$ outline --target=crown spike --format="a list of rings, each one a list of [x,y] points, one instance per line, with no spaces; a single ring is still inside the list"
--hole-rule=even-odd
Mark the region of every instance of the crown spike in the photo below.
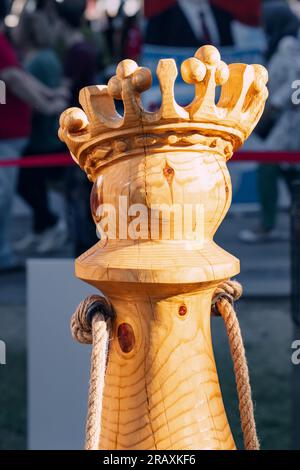
[[[255,73],[253,67],[248,65],[242,64],[230,64],[230,77],[227,83],[223,86],[221,96],[218,105],[223,108],[225,107],[230,115],[231,119],[239,119],[239,116],[243,111],[244,102],[249,89],[255,78]]]
[[[79,101],[87,116],[89,122],[95,122],[95,125],[92,130],[92,135],[97,135],[97,133],[105,131],[106,128],[118,128],[123,124],[123,119],[116,110],[114,100],[109,94],[107,86],[96,85],[83,88],[80,92],[79,97]]]
[[[176,63],[174,59],[161,59],[158,64],[157,69],[157,75],[159,80],[162,98],[161,106],[160,108],[159,115],[161,119],[177,119],[187,119],[189,115],[184,108],[177,104],[175,98],[174,93],[174,89],[175,83],[178,73]]]
[[[132,83],[130,78],[128,78],[123,81],[122,88],[122,98],[124,106],[124,126],[137,125],[141,123],[141,116],[142,112],[141,108],[139,95],[134,92]]]
[[[268,74],[265,68],[259,64],[253,64],[252,67],[255,73],[255,78],[252,83],[244,102],[243,111],[247,111],[253,106],[255,107],[260,105],[267,99],[268,95],[268,91],[266,87],[266,84],[268,80]]]

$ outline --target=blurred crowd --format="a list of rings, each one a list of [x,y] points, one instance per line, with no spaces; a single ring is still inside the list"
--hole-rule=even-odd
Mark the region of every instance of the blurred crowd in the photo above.
[[[0,78],[6,85],[5,105],[0,105],[0,161],[65,152],[65,146],[57,139],[59,114],[69,106],[78,106],[79,89],[106,79],[110,72],[109,65],[125,57],[138,58],[141,46],[141,36],[138,24],[138,10],[129,16],[124,13],[121,3],[113,19],[107,15],[105,25],[100,29],[86,19],[88,3],[84,0],[66,0],[59,2],[52,0],[39,0],[25,3],[16,23],[10,9],[14,3],[6,0],[0,2]],[[71,237],[75,256],[80,254],[96,242],[95,229],[89,211],[90,184],[83,173],[77,168],[45,167],[30,168],[0,167],[0,270],[6,272],[22,268],[19,255],[30,249],[42,255],[59,249]],[[33,217],[32,229],[12,244],[11,238],[11,223],[14,197],[17,192],[30,207]],[[52,185],[61,192],[66,202],[66,217],[59,216],[53,209],[49,201],[49,189]]]
[[[300,108],[298,102],[292,100],[293,90],[300,76],[300,22],[296,2],[294,11],[286,1],[271,0],[262,4],[262,24],[267,40],[267,48],[265,52],[265,64],[269,73],[269,80],[268,84],[269,96],[264,113],[258,126],[255,130],[255,149],[263,151],[300,151]],[[289,232],[277,230],[279,198],[279,181],[283,180],[291,196],[293,183],[300,178],[300,164],[295,162],[295,164],[285,163],[280,164],[264,163],[258,165],[257,174],[257,188],[261,208],[260,215],[260,222],[255,230],[243,230],[239,235],[241,240],[250,243],[256,243],[280,240],[285,241],[289,236]]]
[[[78,105],[79,90],[85,86],[106,81],[112,73],[113,65],[124,57],[139,60],[143,42],[156,45],[179,47],[197,47],[209,43],[222,47],[235,45],[234,21],[253,27],[261,27],[264,32],[267,44],[264,61],[270,72],[270,97],[266,111],[256,133],[256,141],[258,150],[300,150],[300,108],[291,102],[291,83],[300,78],[300,25],[297,1],[275,0],[245,0],[241,2],[230,0],[145,0],[143,17],[140,0],[100,2],[95,0],[32,0],[25,1],[1,0],[0,5],[0,78],[6,85],[5,105],[0,106],[0,273],[22,268],[19,255],[30,249],[41,255],[54,252],[70,238],[76,257],[96,242],[95,228],[89,210],[90,184],[83,173],[75,167],[56,167],[22,168],[1,166],[1,160],[25,159],[30,156],[64,152],[65,148],[57,137],[59,115],[66,107]],[[297,165],[268,165],[258,166],[258,187],[262,209],[261,222],[256,231],[243,231],[240,235],[241,239],[248,242],[267,241],[281,236],[275,229],[278,201],[278,181],[282,177],[289,187],[300,174]],[[11,225],[14,199],[17,192],[30,207],[33,217],[32,229],[12,244],[11,238]],[[49,202],[49,186],[61,192],[66,205],[65,216],[58,215]],[[106,6],[99,17],[97,8],[103,2]],[[17,14],[12,8],[22,4]]]

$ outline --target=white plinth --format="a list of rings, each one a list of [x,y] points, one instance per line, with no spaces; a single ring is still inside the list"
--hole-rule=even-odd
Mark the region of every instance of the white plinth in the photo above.
[[[30,260],[27,267],[28,273],[27,297],[28,331],[28,444],[30,449],[58,450],[63,449],[82,449],[84,445],[84,437],[90,362],[90,346],[78,344],[72,339],[69,326],[71,316],[80,301],[86,296],[96,292],[93,288],[76,279],[74,275],[74,262],[70,260]]]

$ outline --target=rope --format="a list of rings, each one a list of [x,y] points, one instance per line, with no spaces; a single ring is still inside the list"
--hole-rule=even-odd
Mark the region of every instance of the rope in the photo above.
[[[212,303],[212,314],[222,316],[224,321],[229,341],[230,349],[233,362],[239,402],[239,407],[241,423],[244,439],[244,445],[246,450],[259,450],[259,443],[257,435],[254,415],[254,411],[249,378],[249,372],[245,352],[242,336],[239,324],[233,304],[235,300],[238,300],[242,294],[242,286],[238,283],[234,281],[228,281],[220,284],[215,291]]]
[[[101,431],[101,420],[105,373],[108,355],[108,348],[112,321],[114,316],[113,308],[105,297],[94,295],[82,301],[73,315],[71,322],[71,329],[74,339],[85,344],[93,344],[91,360],[91,366],[86,433],[86,440],[85,449],[90,450],[98,450]],[[220,284],[215,291],[212,302],[212,314],[223,318],[226,327],[234,369],[238,395],[241,424],[244,437],[244,445],[246,450],[259,450],[259,442],[257,437],[248,368],[240,327],[233,305],[234,301],[240,298],[242,291],[241,285],[234,281],[227,281]]]
[[[91,361],[87,422],[86,427],[86,439],[85,446],[86,450],[98,450],[101,428],[102,403],[103,397],[105,372],[107,363],[109,339],[110,337],[111,323],[114,313],[111,305],[106,298],[97,295],[93,295],[82,301],[73,315],[71,321],[71,330],[73,338],[84,344],[93,344]]]

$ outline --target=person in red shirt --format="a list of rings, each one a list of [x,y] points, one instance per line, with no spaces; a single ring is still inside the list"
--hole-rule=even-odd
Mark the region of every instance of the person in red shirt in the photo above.
[[[66,106],[66,101],[63,96],[64,90],[51,89],[45,86],[33,77],[22,70],[15,51],[4,33],[4,19],[7,13],[6,2],[1,0],[0,7],[0,101],[0,227],[0,272],[19,268],[19,264],[13,254],[11,247],[9,233],[13,201],[18,171],[16,167],[1,167],[1,160],[16,159],[20,157],[30,135],[31,119],[31,109],[36,108],[41,112],[47,114],[60,113]]]

